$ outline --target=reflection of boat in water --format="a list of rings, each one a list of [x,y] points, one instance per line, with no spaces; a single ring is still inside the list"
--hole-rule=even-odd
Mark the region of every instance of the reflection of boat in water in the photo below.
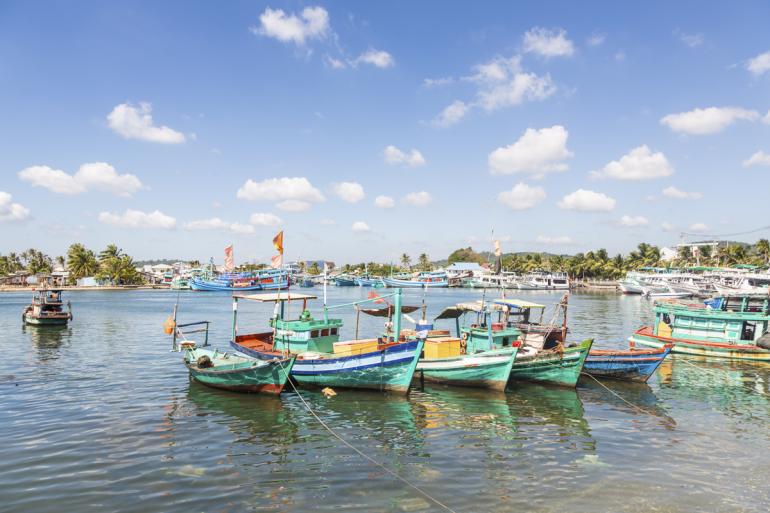
[[[65,341],[69,341],[72,334],[72,329],[64,325],[56,326],[51,326],[23,325],[22,331],[27,334],[38,356],[41,361],[49,360],[58,358],[60,348],[64,345]]]
[[[603,386],[589,379],[581,380],[578,390],[580,396],[584,403],[594,407],[603,408],[609,407],[616,411],[635,416],[652,416],[660,420],[661,425],[668,429],[674,429],[677,425],[675,420],[669,416],[667,410],[648,383],[620,381],[605,382]]]
[[[468,430],[478,433],[494,433],[499,436],[515,435],[516,430],[507,400],[508,398],[505,392],[487,389],[467,388],[447,388],[442,386],[426,385],[425,390],[414,390],[410,399],[414,406],[417,424],[423,429],[445,429],[450,430],[459,429]]]

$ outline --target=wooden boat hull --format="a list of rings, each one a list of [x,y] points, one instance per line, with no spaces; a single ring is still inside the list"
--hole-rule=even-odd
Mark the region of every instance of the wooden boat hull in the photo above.
[[[283,361],[279,360],[270,361],[266,366],[263,361],[257,366],[247,366],[235,368],[221,369],[216,367],[203,369],[192,363],[185,361],[192,379],[202,384],[213,388],[237,392],[248,393],[280,394],[283,389],[290,374],[294,361],[294,357]]]
[[[676,353],[730,359],[760,361],[770,361],[770,350],[753,345],[732,344],[723,342],[714,342],[665,337],[655,335],[652,327],[647,326],[639,329],[629,338],[630,342],[641,345],[660,348],[668,344],[673,344],[672,352]]]
[[[420,359],[418,363],[415,378],[430,382],[444,385],[492,389],[500,391],[505,390],[518,349],[518,347],[455,357],[435,359]]]
[[[593,340],[587,340],[578,345],[566,348],[561,352],[552,350],[542,351],[532,357],[522,359],[520,354],[516,359],[512,367],[509,381],[529,381],[560,386],[575,387],[583,367],[585,360],[592,345]]]
[[[583,373],[588,374],[595,377],[626,380],[641,382],[646,382],[663,361],[673,348],[670,344],[658,349],[600,350],[590,350],[583,367]]]
[[[407,394],[424,344],[424,340],[414,340],[367,353],[342,357],[334,357],[304,358],[300,354],[295,362],[291,375],[296,382],[307,387],[321,387],[367,389]],[[269,354],[258,346],[251,347],[232,341],[231,346],[242,353],[262,359]]]

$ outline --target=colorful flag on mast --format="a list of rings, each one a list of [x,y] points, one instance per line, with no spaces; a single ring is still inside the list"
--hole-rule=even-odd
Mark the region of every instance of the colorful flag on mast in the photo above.
[[[225,248],[225,257],[224,264],[226,272],[232,272],[234,269],[233,246],[232,244]]]
[[[283,261],[283,254],[284,250],[283,243],[283,231],[280,231],[273,239],[273,244],[275,248],[279,253],[271,258],[271,267],[277,269],[282,267]]]

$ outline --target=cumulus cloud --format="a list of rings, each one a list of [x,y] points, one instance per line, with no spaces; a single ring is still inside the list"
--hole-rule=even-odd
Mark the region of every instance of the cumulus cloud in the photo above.
[[[770,166],[770,154],[769,154],[761,150],[756,152],[742,163],[744,167],[757,166],[757,165],[764,166]]]
[[[568,57],[574,54],[575,50],[573,42],[567,38],[565,29],[548,29],[539,27],[535,27],[525,33],[523,37],[523,51],[526,53],[534,53],[546,58],[557,57]]]
[[[255,213],[250,216],[249,223],[253,225],[260,226],[276,226],[282,224],[282,219],[279,217],[271,213]]]
[[[323,194],[305,177],[283,177],[266,179],[259,182],[249,179],[237,191],[236,198],[252,201],[274,201],[279,209],[291,212],[307,211],[313,203],[325,201]]]
[[[107,192],[120,196],[127,197],[138,191],[142,188],[142,183],[136,176],[129,174],[118,174],[114,167],[104,162],[95,162],[81,165],[78,171],[73,176],[64,171],[41,165],[27,167],[18,173],[19,178],[37,187],[43,187],[55,193],[72,195],[86,192],[92,190]]]
[[[568,236],[549,236],[539,235],[536,239],[537,243],[549,245],[567,245],[572,243],[572,239]]]
[[[385,195],[381,195],[376,197],[374,203],[376,207],[381,208],[392,208],[395,206],[395,202],[393,198]]]
[[[586,43],[588,46],[595,47],[602,45],[606,39],[606,35],[602,33],[595,33],[587,38]]]
[[[542,202],[546,196],[545,190],[541,187],[531,187],[523,183],[519,183],[510,190],[500,192],[498,196],[498,202],[513,210],[525,210],[530,209]]]
[[[370,228],[367,223],[366,223],[362,221],[357,221],[352,224],[351,230],[355,232],[369,232]]]
[[[107,212],[101,212],[98,216],[99,222],[119,227],[130,228],[165,229],[170,230],[176,228],[176,219],[157,210],[148,213],[137,210],[127,209],[123,214]]]
[[[311,6],[303,9],[299,15],[287,13],[280,9],[272,9],[268,7],[260,16],[260,26],[250,28],[251,32],[257,35],[273,38],[284,43],[293,43],[298,46],[303,46],[307,40],[324,38],[330,32],[329,16],[327,11],[319,6]]]
[[[395,165],[396,164],[405,164],[412,167],[418,167],[426,164],[426,161],[423,155],[418,150],[414,149],[408,152],[403,151],[395,146],[389,144],[383,151],[384,158],[387,163]]]
[[[403,201],[408,204],[415,206],[425,206],[429,204],[432,200],[431,196],[428,192],[423,191],[419,192],[414,192],[410,193],[405,196]]]
[[[391,54],[385,51],[371,49],[361,54],[355,61],[355,64],[363,63],[372,65],[379,68],[387,68],[393,66],[395,62]]]
[[[29,209],[18,203],[12,201],[12,195],[4,191],[0,191],[0,222],[7,222],[24,221],[29,217],[30,213]]]
[[[698,192],[688,192],[680,190],[673,186],[670,186],[662,190],[662,194],[667,197],[678,199],[699,199],[703,197],[702,193]]]
[[[770,51],[767,51],[752,58],[747,61],[746,66],[747,70],[756,76],[762,75],[770,70]]]
[[[689,230],[692,232],[697,233],[703,233],[707,231],[708,230],[708,226],[706,224],[702,223],[694,223],[689,226]]]
[[[455,124],[465,117],[469,109],[468,105],[461,101],[457,100],[442,110],[436,118],[432,122],[433,125],[440,128],[446,128]]]
[[[530,128],[514,143],[508,146],[498,148],[491,153],[488,158],[489,166],[493,174],[528,173],[540,178],[547,173],[552,172],[566,171],[568,167],[564,160],[574,155],[566,147],[568,132],[563,126],[555,125],[554,126],[537,130]]]
[[[588,212],[610,211],[614,209],[616,204],[616,200],[604,194],[589,190],[579,189],[569,194],[564,196],[558,204],[559,207],[566,210],[572,210]]]
[[[254,226],[237,223],[232,223],[224,221],[217,217],[212,218],[192,221],[185,224],[183,229],[192,231],[203,230],[215,230],[228,231],[237,234],[254,234]]]
[[[332,187],[334,194],[344,201],[351,203],[355,203],[364,199],[365,195],[363,187],[358,182],[341,182],[332,185]]]
[[[640,216],[635,216],[623,215],[618,222],[619,226],[629,227],[633,227],[648,226],[649,222],[646,217]]]
[[[166,126],[155,126],[152,116],[152,107],[150,103],[143,102],[136,106],[127,103],[119,104],[108,114],[107,119],[109,127],[118,134],[127,139],[135,139],[166,144],[177,144],[185,142],[184,134]]]
[[[604,177],[622,180],[638,181],[670,176],[674,171],[664,154],[660,152],[653,153],[647,145],[642,145],[634,149],[616,161],[612,161],[607,164],[599,171],[590,172],[592,177]]]
[[[686,112],[670,114],[661,118],[660,123],[667,126],[673,131],[680,133],[695,135],[713,134],[719,132],[739,120],[755,121],[760,117],[756,111],[735,107],[709,107],[704,109],[699,108]]]

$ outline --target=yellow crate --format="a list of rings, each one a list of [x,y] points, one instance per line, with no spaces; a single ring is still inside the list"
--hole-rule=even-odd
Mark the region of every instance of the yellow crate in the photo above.
[[[425,344],[424,351],[425,358],[430,359],[447,358],[459,356],[461,353],[461,340],[456,338],[435,338],[433,339],[427,339]]]
[[[335,356],[349,356],[367,353],[376,351],[378,348],[378,343],[377,339],[369,339],[365,340],[361,340],[337,342],[333,344],[333,349]]]

